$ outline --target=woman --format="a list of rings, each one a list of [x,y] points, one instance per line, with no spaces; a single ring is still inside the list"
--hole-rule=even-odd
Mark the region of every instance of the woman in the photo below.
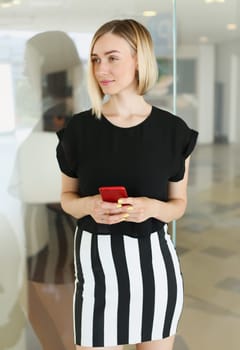
[[[57,156],[62,172],[62,191],[61,202],[64,210],[79,220],[75,236],[75,260],[76,280],[74,298],[74,333],[77,349],[88,347],[121,347],[125,344],[136,344],[138,350],[150,350],[155,349],[168,350],[172,349],[178,321],[182,310],[183,298],[183,287],[178,259],[167,231],[167,223],[182,216],[186,208],[187,199],[186,194],[189,164],[189,157],[196,143],[197,132],[188,128],[183,120],[147,103],[142,96],[156,83],[157,71],[151,37],[146,28],[134,20],[114,20],[103,25],[94,35],[91,46],[89,64],[89,92],[92,103],[92,109],[73,116],[66,129],[57,132],[60,140],[57,150]],[[103,201],[98,191],[100,186],[126,186],[128,197],[119,199],[117,203]]]

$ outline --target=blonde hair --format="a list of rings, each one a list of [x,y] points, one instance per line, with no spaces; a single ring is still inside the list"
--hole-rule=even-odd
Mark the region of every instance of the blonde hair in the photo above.
[[[132,19],[125,19],[121,20],[113,20],[102,25],[96,32],[92,40],[90,48],[90,53],[88,61],[88,90],[92,106],[92,111],[99,119],[101,116],[101,111],[104,95],[94,75],[93,66],[91,55],[96,41],[102,36],[107,33],[112,33],[126,40],[137,56],[138,70],[137,88],[139,95],[144,95],[147,91],[153,87],[158,77],[158,70],[151,36],[148,30],[140,23]]]

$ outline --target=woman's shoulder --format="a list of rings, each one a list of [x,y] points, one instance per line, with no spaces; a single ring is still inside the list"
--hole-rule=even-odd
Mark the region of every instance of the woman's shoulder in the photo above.
[[[188,134],[190,132],[195,134],[198,135],[198,131],[195,130],[190,126],[188,124],[183,118],[167,110],[162,109],[154,106],[153,108],[153,112],[154,118],[156,125],[157,127],[157,125],[162,128],[167,132],[167,131],[172,132],[175,134],[182,135]]]
[[[90,109],[86,110],[85,110],[78,113],[72,114],[74,115],[70,118],[69,123],[74,124],[80,124],[88,122],[94,120],[96,117],[92,114],[92,110]]]
[[[92,128],[91,127],[91,125],[94,125],[94,121],[96,118],[92,113],[91,109],[83,111],[72,115],[69,119],[66,125],[61,129],[57,131],[57,135],[59,139],[67,138],[71,139],[73,136],[73,138],[77,135],[78,137],[80,133],[82,135],[86,134],[86,129]]]
[[[159,122],[160,123],[171,126],[185,126],[186,124],[186,122],[179,116],[173,113],[166,109],[166,110],[156,106],[153,106],[153,113],[155,117],[155,120]]]
[[[94,114],[92,114],[92,110],[90,109],[88,110],[82,111],[73,115],[69,120],[67,124],[66,129],[70,129],[73,132],[78,133],[82,131],[85,132],[85,128],[89,128],[87,129],[90,130],[96,128],[98,120]]]

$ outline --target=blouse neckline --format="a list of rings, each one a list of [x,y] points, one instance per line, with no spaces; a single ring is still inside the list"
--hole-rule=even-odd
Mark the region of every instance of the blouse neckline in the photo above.
[[[137,128],[142,126],[146,124],[150,121],[153,114],[154,106],[152,106],[150,113],[143,119],[145,120],[143,120],[137,124],[132,126],[126,127],[116,125],[113,123],[107,118],[102,114],[101,115],[101,119],[104,120],[105,123],[113,127],[114,128],[122,130],[128,130]]]

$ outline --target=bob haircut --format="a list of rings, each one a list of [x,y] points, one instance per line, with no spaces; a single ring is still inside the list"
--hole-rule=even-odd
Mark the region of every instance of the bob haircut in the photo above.
[[[137,87],[139,95],[144,95],[147,91],[151,89],[156,82],[158,77],[158,70],[151,36],[148,30],[140,23],[132,19],[124,19],[122,20],[113,20],[102,25],[96,32],[92,40],[90,48],[90,53],[88,61],[88,90],[92,106],[92,113],[96,115],[100,120],[101,116],[101,111],[104,95],[94,75],[93,62],[92,64],[91,55],[96,41],[102,36],[107,33],[111,33],[120,37],[126,40],[137,56],[138,69],[137,82]]]

